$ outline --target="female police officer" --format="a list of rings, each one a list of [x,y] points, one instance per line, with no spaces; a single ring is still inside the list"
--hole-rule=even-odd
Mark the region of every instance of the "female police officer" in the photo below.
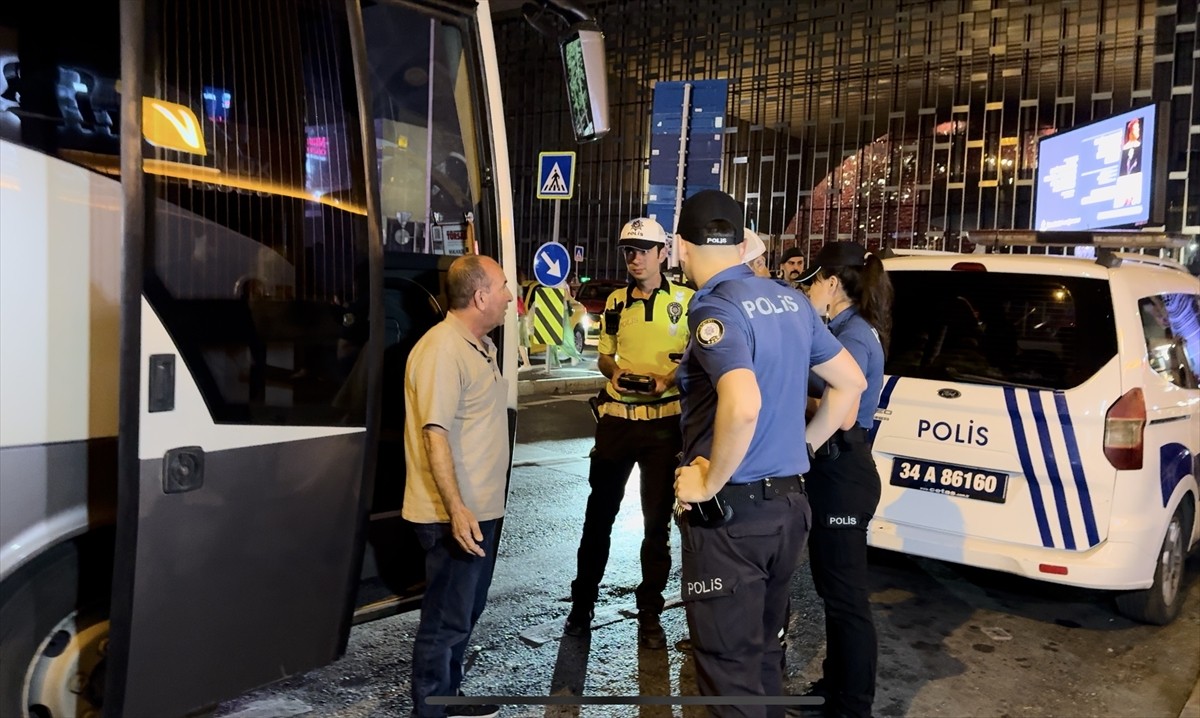
[[[706,696],[781,695],[781,648],[776,634],[784,619],[791,576],[801,559],[810,516],[801,475],[810,464],[803,440],[797,442],[796,425],[812,444],[820,444],[851,416],[855,402],[867,383],[852,357],[837,343],[803,296],[778,282],[756,276],[741,262],[742,212],[736,201],[722,192],[707,189],[684,201],[678,221],[678,255],[686,274],[700,286],[688,309],[691,336],[676,376],[682,389],[683,466],[676,471],[675,495],[682,505],[709,503],[714,496],[733,512],[716,511],[711,517],[697,505],[682,522],[682,591],[693,645],[699,693]],[[792,408],[805,401],[809,367],[830,384],[825,400],[809,423],[791,421]],[[766,705],[710,706],[716,715],[767,716]],[[775,706],[771,714],[782,715],[782,706]]]
[[[832,333],[855,359],[869,382],[860,399],[856,419],[850,429],[840,430],[815,452],[807,484],[814,522],[809,541],[810,566],[816,589],[825,606],[827,651],[822,677],[808,692],[826,698],[825,715],[870,716],[874,696],[877,648],[867,591],[867,527],[880,498],[880,479],[873,460],[869,432],[873,422],[883,380],[884,351],[890,334],[892,287],[879,258],[866,253],[862,246],[853,242],[826,243],[802,282],[809,284],[809,298],[817,312],[825,318]],[[818,375],[810,376],[810,409],[816,409],[826,384]]]

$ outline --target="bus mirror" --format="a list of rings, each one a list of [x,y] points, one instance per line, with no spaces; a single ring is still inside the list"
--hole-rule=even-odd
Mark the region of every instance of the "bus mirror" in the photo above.
[[[564,67],[571,121],[576,140],[581,143],[597,140],[607,134],[610,128],[607,92],[607,69],[603,34],[593,22],[582,22],[573,25],[559,40]]]

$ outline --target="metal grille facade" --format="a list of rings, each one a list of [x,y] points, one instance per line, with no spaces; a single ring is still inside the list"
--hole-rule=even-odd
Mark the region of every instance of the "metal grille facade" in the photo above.
[[[745,203],[747,223],[769,237],[772,260],[786,247],[799,245],[811,255],[828,239],[853,239],[875,249],[883,246],[971,250],[970,231],[978,229],[1023,229],[1031,227],[1037,137],[1157,101],[1170,104],[1165,230],[1200,236],[1200,46],[1197,42],[1198,0],[937,0],[918,2],[798,0],[794,2],[628,0],[592,4],[607,38],[613,132],[597,143],[575,147],[570,131],[558,47],[529,30],[518,17],[497,24],[514,181],[520,266],[529,266],[534,247],[551,236],[552,203],[535,199],[537,152],[576,148],[579,154],[575,197],[562,206],[561,242],[586,246],[582,276],[624,276],[624,266],[614,248],[622,223],[645,212],[650,110],[655,81],[728,78],[730,85],[723,176],[723,188]]]

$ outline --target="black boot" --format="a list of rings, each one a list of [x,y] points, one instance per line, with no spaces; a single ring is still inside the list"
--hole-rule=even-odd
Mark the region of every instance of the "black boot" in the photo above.
[[[592,606],[577,603],[573,605],[571,610],[566,620],[564,628],[564,634],[573,637],[581,637],[590,634],[591,630],[591,621],[594,616],[594,612]]]
[[[638,638],[639,646],[646,649],[659,650],[665,649],[666,645],[665,633],[661,625],[658,614],[644,610],[639,612],[638,619]]]
[[[787,716],[794,717],[814,718],[820,716],[830,716],[836,715],[831,704],[833,697],[833,689],[828,681],[823,676],[808,687],[800,696],[808,698],[823,698],[825,701],[824,705],[806,705],[790,707],[787,712]]]

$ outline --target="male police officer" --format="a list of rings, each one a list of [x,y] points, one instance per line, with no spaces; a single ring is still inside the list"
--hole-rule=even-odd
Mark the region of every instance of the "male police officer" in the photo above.
[[[685,271],[700,287],[688,311],[691,339],[677,374],[683,394],[684,465],[676,471],[676,495],[682,508],[691,508],[680,519],[683,549],[682,588],[697,669],[697,685],[702,695],[778,695],[782,693],[781,647],[775,636],[785,617],[791,576],[799,564],[811,517],[801,474],[810,466],[805,444],[820,445],[850,416],[866,382],[852,356],[834,339],[804,296],[782,283],[754,276],[740,261],[738,244],[742,241],[742,213],[737,203],[725,193],[709,190],[685,200],[679,219],[678,255]],[[805,405],[809,368],[828,382],[829,391],[807,428],[796,408]],[[767,716],[765,705],[710,707],[714,715]],[[775,706],[770,715],[783,715],[783,706]]]
[[[780,278],[784,279],[788,282],[795,288],[800,289],[800,283],[801,279],[805,274],[805,259],[803,251],[798,247],[790,247],[782,253],[780,260]]]
[[[618,244],[631,278],[628,287],[611,292],[602,317],[598,367],[611,381],[606,386],[606,401],[598,406],[599,417],[589,476],[590,492],[578,554],[578,574],[572,585],[572,607],[564,631],[571,636],[588,632],[609,552],[611,531],[633,466],[639,464],[644,537],[641,547],[642,582],[635,591],[639,618],[639,643],[643,648],[662,649],[667,641],[659,620],[664,604],[663,593],[670,571],[669,535],[673,502],[673,477],[681,444],[678,390],[675,385],[676,364],[669,357],[682,352],[688,338],[686,312],[694,291],[668,281],[660,271],[666,255],[666,233],[656,221],[644,218],[631,220],[622,230]]]

